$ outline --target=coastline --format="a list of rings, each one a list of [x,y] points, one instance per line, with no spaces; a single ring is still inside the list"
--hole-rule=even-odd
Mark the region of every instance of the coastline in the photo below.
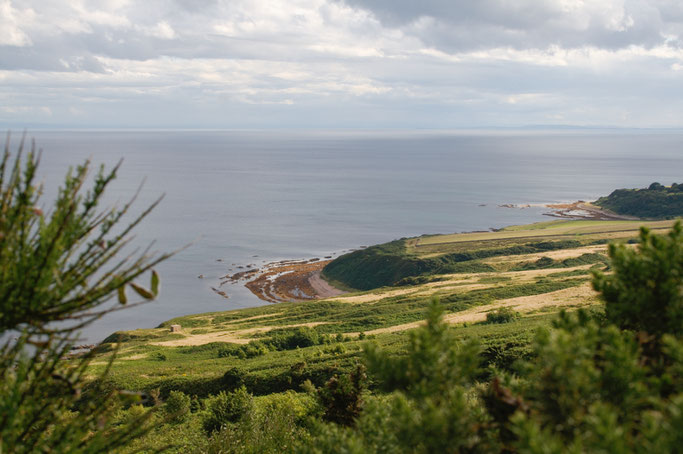
[[[632,216],[620,215],[608,210],[595,205],[589,202],[579,201],[573,203],[547,204],[544,206],[553,210],[548,213],[544,213],[544,215],[566,219],[606,220],[640,220],[639,218]]]
[[[285,260],[268,263],[259,268],[252,268],[230,275],[225,275],[220,279],[225,279],[219,284],[243,282],[245,287],[261,300],[272,303],[311,301],[342,295],[348,292],[335,287],[325,280],[321,275],[322,269],[332,261],[330,256],[323,258],[314,258],[306,260]],[[540,205],[551,210],[543,215],[568,220],[597,220],[601,221],[628,220],[641,220],[635,217],[620,215],[585,201],[575,201],[577,202],[544,204]],[[527,204],[519,205],[509,204],[499,205],[504,208],[516,208],[523,209],[533,205]],[[214,289],[218,294],[227,297],[224,292]]]
[[[306,260],[286,260],[268,263],[262,267],[224,276],[221,284],[244,282],[244,286],[261,300],[273,303],[306,301],[322,299],[340,295],[346,292],[333,286],[321,277],[321,271],[332,260],[328,259],[313,258]]]
[[[592,204],[592,203],[580,200],[575,202],[538,204],[503,204],[498,206],[501,208],[506,208],[521,209],[533,207],[538,207],[549,208],[551,211],[542,214],[545,216],[555,217],[563,219],[588,220],[643,220],[637,217],[624,215],[620,215],[611,211]]]

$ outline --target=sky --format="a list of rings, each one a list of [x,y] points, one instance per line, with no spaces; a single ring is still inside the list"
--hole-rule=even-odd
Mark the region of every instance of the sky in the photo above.
[[[588,127],[683,128],[683,1],[677,0],[79,0],[0,0],[0,128],[166,128],[217,129],[285,128],[424,129],[499,128],[566,125]]]

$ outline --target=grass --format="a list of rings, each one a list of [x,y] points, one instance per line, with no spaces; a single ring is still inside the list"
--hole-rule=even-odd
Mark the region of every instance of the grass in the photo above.
[[[346,294],[326,300],[276,304],[232,311],[207,313],[174,318],[156,328],[113,333],[101,347],[89,373],[94,377],[106,368],[111,355],[118,351],[109,380],[117,387],[140,391],[158,389],[165,395],[172,390],[182,390],[189,395],[206,396],[240,383],[256,394],[261,395],[299,389],[306,380],[320,386],[335,372],[349,371],[361,360],[364,342],[371,341],[398,355],[405,351],[408,339],[405,332],[423,320],[426,308],[432,298],[439,297],[458,338],[476,338],[480,341],[487,364],[511,369],[515,360],[529,354],[529,343],[536,329],[549,324],[559,310],[599,303],[587,285],[591,269],[605,269],[606,258],[602,247],[594,247],[586,254],[585,244],[605,243],[615,231],[625,240],[636,236],[640,223],[613,221],[553,221],[484,234],[462,234],[467,240],[450,235],[403,240],[371,247],[346,256],[350,267],[357,258],[389,263],[393,260],[425,261],[406,250],[416,241],[428,241],[431,247],[447,252],[429,260],[440,265],[422,274],[403,277],[398,286],[386,286]],[[296,327],[303,325],[313,334],[317,344],[301,348],[272,347]],[[504,306],[520,313],[519,318],[504,324],[481,324],[487,313]],[[170,333],[170,324],[182,325],[182,333]],[[460,314],[479,314],[466,324]],[[554,239],[539,241],[539,237],[551,232]],[[671,223],[649,224],[663,229]],[[535,302],[526,308],[520,303],[527,300]],[[449,245],[457,245],[460,252],[453,252]],[[364,340],[357,337],[361,332],[369,335]],[[553,254],[562,259],[546,257]]]

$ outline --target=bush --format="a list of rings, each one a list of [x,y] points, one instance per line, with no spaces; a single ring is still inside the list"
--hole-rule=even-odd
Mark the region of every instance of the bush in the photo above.
[[[270,454],[279,454],[285,452],[294,452],[297,443],[302,443],[308,440],[306,427],[307,422],[311,417],[316,416],[317,405],[312,397],[304,394],[297,394],[290,391],[282,394],[273,394],[261,398],[255,399],[253,409],[239,423],[226,427],[218,433],[213,436],[204,452],[220,454],[237,453]]]
[[[70,169],[52,204],[43,211],[42,188],[37,180],[38,156],[34,149],[23,156],[23,141],[13,159],[10,154],[8,141],[0,161],[0,340],[0,452],[113,452],[148,431],[149,411],[134,420],[119,424],[112,435],[116,408],[140,401],[140,395],[121,393],[104,385],[107,372],[94,381],[87,374],[94,352],[63,362],[78,339],[78,330],[116,308],[110,304],[116,297],[121,305],[128,303],[127,288],[132,289],[143,301],[155,298],[159,288],[159,277],[152,271],[149,289],[132,282],[170,255],[153,256],[135,252],[125,257],[119,254],[132,238],[131,233],[158,201],[138,215],[130,217],[133,200],[118,207],[105,209],[99,207],[106,189],[116,177],[118,166],[106,173],[103,167],[90,179],[90,161]],[[127,225],[120,221],[127,218],[132,222]]]
[[[239,388],[244,384],[244,380],[245,372],[241,369],[234,367],[225,372],[222,378],[222,382],[225,387],[229,390],[233,390]]]
[[[202,425],[205,432],[210,435],[231,423],[235,423],[245,416],[252,408],[253,400],[252,396],[247,391],[245,387],[241,387],[233,392],[221,392],[217,395],[208,399]]]
[[[628,248],[622,244],[610,244],[609,251],[613,272],[610,276],[599,272],[594,273],[594,288],[601,292],[606,304],[605,312],[608,320],[621,328],[645,332],[658,338],[667,333],[679,336],[683,335],[683,294],[681,281],[683,274],[683,226],[679,220],[668,235],[653,235],[645,228],[641,228],[639,249]]]
[[[191,398],[180,391],[171,391],[164,404],[164,412],[175,422],[182,422],[186,419],[190,411]]]
[[[486,323],[491,324],[499,324],[508,323],[516,320],[520,318],[521,314],[518,312],[506,307],[502,307],[492,312],[488,312],[486,316]]]
[[[323,418],[328,421],[347,426],[351,426],[362,410],[363,403],[362,394],[367,385],[367,378],[364,366],[358,365],[355,371],[350,374],[338,375],[333,376],[323,387],[318,390],[318,397],[324,410]]]
[[[299,327],[292,329],[286,329],[273,331],[270,339],[266,342],[276,350],[291,350],[297,348],[303,348],[320,344],[321,342],[321,338],[318,332],[308,327]]]

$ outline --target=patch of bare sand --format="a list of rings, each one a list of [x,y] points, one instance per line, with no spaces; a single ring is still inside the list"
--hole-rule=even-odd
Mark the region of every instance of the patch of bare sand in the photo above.
[[[469,291],[490,288],[494,286],[493,284],[471,283],[473,284],[447,285],[437,286],[421,291],[416,292],[413,296],[426,296],[433,295],[439,293],[446,292],[450,292],[450,294],[464,293]]]
[[[306,323],[277,326],[267,326],[238,330],[218,331],[195,335],[190,335],[181,339],[177,339],[166,341],[151,343],[153,345],[176,347],[179,346],[191,346],[202,345],[214,342],[221,342],[241,344],[246,344],[255,339],[249,336],[258,333],[262,333],[277,329],[301,327],[305,326],[310,327],[331,323],[329,322],[311,322]]]
[[[591,268],[592,264],[587,264],[585,265],[580,265],[575,267],[559,268],[549,268],[545,269],[531,270],[508,272],[499,273],[499,276],[505,276],[510,277],[513,279],[507,282],[513,282],[528,281],[533,280],[538,277],[541,277],[560,272],[570,272],[576,270]]]
[[[335,287],[331,285],[321,277],[321,271],[319,270],[314,272],[309,276],[308,280],[311,287],[315,292],[318,298],[327,298],[337,296],[346,293],[346,292]]]
[[[136,354],[134,355],[133,355],[125,357],[121,357],[117,356],[116,360],[135,360],[147,358],[148,354]]]
[[[479,322],[485,320],[487,313],[498,308],[507,307],[522,313],[527,313],[550,307],[560,308],[566,306],[588,305],[597,301],[597,293],[592,288],[589,282],[580,286],[542,294],[500,300],[488,305],[476,307],[463,311],[446,315],[443,319],[450,324]],[[378,334],[405,331],[422,326],[426,321],[420,321],[368,331],[364,334]]]

